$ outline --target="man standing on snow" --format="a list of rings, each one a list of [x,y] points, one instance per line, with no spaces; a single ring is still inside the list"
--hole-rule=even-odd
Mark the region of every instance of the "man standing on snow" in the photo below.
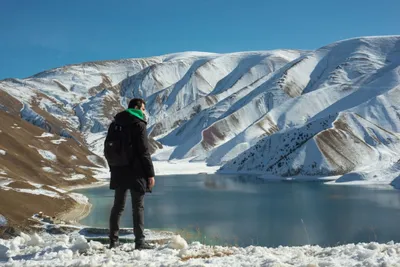
[[[155,184],[154,169],[150,154],[146,127],[147,123],[144,118],[145,102],[143,99],[135,98],[130,101],[128,109],[117,114],[114,121],[115,125],[113,127],[128,129],[129,143],[129,151],[132,159],[129,160],[129,164],[124,166],[110,165],[111,178],[110,183],[110,189],[115,190],[114,204],[111,211],[110,220],[110,231],[109,235],[110,241],[110,248],[118,247],[119,243],[119,221],[125,206],[126,194],[129,189],[131,195],[135,242],[135,249],[150,249],[154,247],[145,242],[144,229],[144,197],[146,192],[150,192]]]

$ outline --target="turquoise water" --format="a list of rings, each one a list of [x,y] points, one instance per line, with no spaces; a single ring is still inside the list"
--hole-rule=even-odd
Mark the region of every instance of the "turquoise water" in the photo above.
[[[265,182],[254,177],[225,175],[181,175],[177,176],[158,176],[153,194],[147,194],[145,198],[145,227],[152,229],[164,229],[177,231],[190,240],[198,240],[209,244],[252,245],[268,246],[317,244],[323,246],[329,246],[346,243],[375,241],[379,242],[400,241],[400,192],[389,187],[373,188],[357,186],[327,185],[316,182],[297,183],[293,182]],[[91,214],[80,222],[84,224],[97,227],[108,227],[109,214],[113,203],[113,191],[106,186],[79,190],[77,192],[85,194],[93,205]],[[126,208],[121,219],[121,227],[132,227],[131,207],[129,193]]]

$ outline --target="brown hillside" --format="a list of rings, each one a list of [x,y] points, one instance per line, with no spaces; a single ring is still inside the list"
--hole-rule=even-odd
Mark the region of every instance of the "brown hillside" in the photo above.
[[[0,150],[6,151],[0,154],[0,214],[6,217],[9,226],[18,227],[25,227],[30,225],[28,218],[40,211],[47,215],[52,216],[66,212],[79,205],[66,194],[59,193],[46,185],[51,185],[59,187],[65,187],[89,184],[97,181],[93,176],[92,168],[98,167],[86,157],[91,156],[99,162],[103,160],[93,154],[84,146],[74,140],[56,135],[49,136],[44,130],[21,119],[16,113],[16,109],[12,111],[6,112],[0,110]],[[41,194],[33,194],[28,190],[39,190],[29,182],[43,185],[40,189],[49,191],[59,195],[59,198]],[[12,98],[7,98],[12,102]],[[72,176],[76,178],[71,180]]]
[[[0,156],[0,167],[7,175],[2,175],[15,180],[29,181],[41,184],[63,186],[67,186],[77,183],[66,180],[74,174],[82,174],[88,178],[80,180],[80,184],[86,184],[95,181],[92,177],[94,173],[89,169],[85,169],[79,168],[79,166],[98,167],[86,158],[90,155],[95,156],[87,148],[73,140],[55,135],[51,137],[40,137],[45,133],[41,128],[34,126],[18,117],[4,112],[0,111],[0,119],[2,123],[0,125],[0,149],[6,151],[5,155]],[[52,154],[56,157],[53,161],[42,156],[39,152]]]

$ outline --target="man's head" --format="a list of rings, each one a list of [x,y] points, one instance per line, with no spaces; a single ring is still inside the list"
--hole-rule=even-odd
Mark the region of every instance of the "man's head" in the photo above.
[[[143,99],[137,98],[133,98],[135,99],[130,100],[128,108],[138,109],[142,111],[144,113],[146,109],[145,108],[146,103],[145,102]]]

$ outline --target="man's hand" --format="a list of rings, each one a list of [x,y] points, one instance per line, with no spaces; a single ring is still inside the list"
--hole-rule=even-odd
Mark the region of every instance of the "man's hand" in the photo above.
[[[152,189],[154,187],[155,183],[155,178],[153,177],[149,177],[148,180],[148,185],[149,189]]]

